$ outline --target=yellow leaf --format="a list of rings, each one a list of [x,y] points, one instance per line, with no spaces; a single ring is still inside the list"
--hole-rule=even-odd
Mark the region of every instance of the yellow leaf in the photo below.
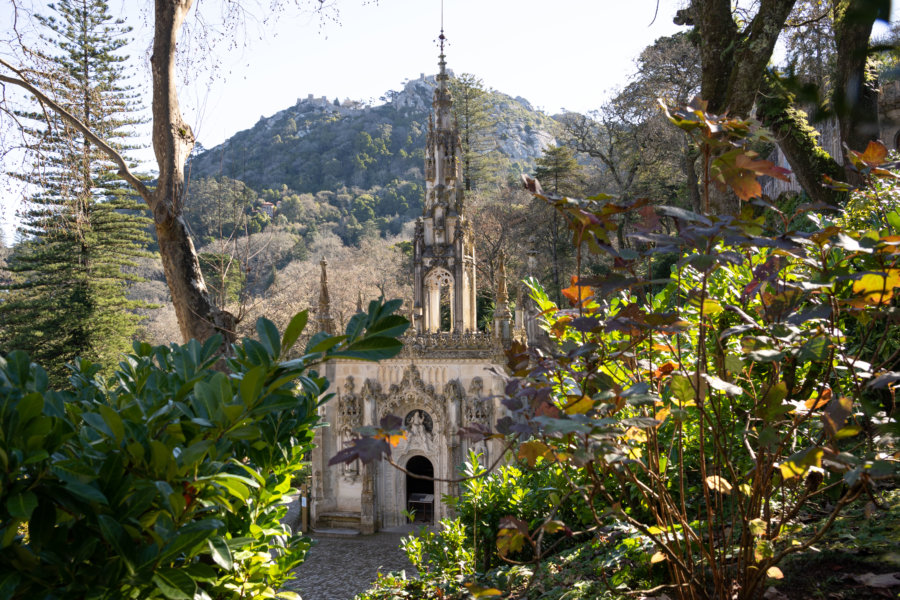
[[[495,588],[484,588],[474,583],[469,582],[464,584],[464,587],[476,598],[493,597],[502,596],[502,592]]]
[[[788,479],[802,475],[806,473],[810,467],[821,467],[821,460],[824,453],[823,449],[818,447],[812,447],[797,453],[780,464],[779,468],[784,479]]]
[[[659,551],[657,551],[657,552],[653,554],[650,560],[651,564],[653,564],[661,562],[665,560],[666,560],[666,558],[665,554]]]
[[[549,447],[537,440],[530,440],[520,445],[518,454],[518,458],[525,459],[530,467],[534,467],[537,460],[540,457],[546,456],[550,451]]]
[[[782,579],[784,576],[782,571],[776,566],[773,566],[768,568],[766,573],[768,577],[776,579]]]
[[[568,414],[582,414],[586,413],[593,408],[594,402],[589,396],[586,395],[582,396],[569,396],[567,404],[562,409]]]
[[[854,292],[863,296],[865,301],[870,304],[884,304],[890,301],[893,296],[893,289],[900,286],[900,269],[888,269],[885,275],[874,273],[869,273],[865,274],[854,282],[853,287]]]
[[[706,484],[711,489],[726,494],[730,494],[732,490],[731,484],[726,480],[720,476],[714,475],[706,478]]]
[[[574,306],[578,306],[592,297],[593,293],[592,289],[588,286],[584,285],[579,285],[577,276],[571,276],[571,286],[568,288],[562,289],[561,292],[570,302]]]
[[[656,427],[660,427],[668,416],[670,415],[670,408],[664,407],[655,412],[654,418],[660,422]]]
[[[634,440],[640,443],[643,443],[647,441],[647,434],[645,430],[633,427],[629,427],[626,431],[624,435],[624,440]]]
[[[825,388],[820,395],[811,397],[804,403],[806,408],[811,411],[821,408],[827,405],[832,396],[832,392],[830,388]]]

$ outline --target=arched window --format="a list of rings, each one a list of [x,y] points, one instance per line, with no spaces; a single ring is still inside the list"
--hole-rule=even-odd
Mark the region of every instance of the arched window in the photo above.
[[[453,322],[454,286],[454,277],[445,269],[438,267],[431,270],[425,278],[425,328],[427,332],[451,331]]]

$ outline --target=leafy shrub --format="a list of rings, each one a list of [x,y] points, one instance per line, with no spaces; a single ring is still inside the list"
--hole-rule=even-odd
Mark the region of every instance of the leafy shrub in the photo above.
[[[513,418],[497,427],[503,433],[528,431],[518,449],[539,468],[559,464],[570,474],[568,490],[580,494],[598,526],[624,521],[653,543],[648,562],[664,567],[678,598],[755,598],[769,578],[781,578],[780,561],[817,543],[844,508],[897,470],[889,459],[891,438],[877,433],[889,416],[873,414],[894,401],[885,388],[900,379],[891,340],[897,339],[895,288],[900,287],[900,265],[893,226],[861,233],[844,229],[802,208],[794,215],[781,215],[782,230],[769,233],[749,205],[738,217],[701,215],[673,207],[650,207],[641,201],[621,204],[546,198],[567,216],[575,238],[594,253],[612,255],[617,269],[606,277],[578,278],[565,293],[577,310],[560,311],[534,281],[531,288],[555,346],[549,354],[519,347],[511,352],[510,366],[517,376],[506,389]],[[672,119],[729,159],[708,169],[740,194],[755,195],[749,180],[772,167],[741,150],[747,124],[706,114],[696,106],[679,111]],[[664,290],[652,294],[641,271],[655,253],[675,250],[681,255]],[[613,248],[608,237],[619,214],[637,210],[645,223],[632,248]],[[498,544],[508,548],[537,543],[542,533],[560,526],[549,516],[543,525],[500,529]],[[813,531],[802,529],[803,511],[813,507],[827,515]],[[653,231],[661,218],[675,219],[679,235],[667,236]],[[817,226],[813,232],[798,231],[793,222],[809,215]],[[864,168],[875,173],[871,150],[857,157]]]
[[[496,526],[497,548],[502,559],[515,564],[524,555],[535,566],[546,562],[554,550],[551,536],[584,520],[583,511],[573,520],[563,512],[579,497],[599,541],[623,550],[625,558],[642,551],[652,579],[664,573],[667,593],[681,599],[756,599],[770,580],[783,577],[779,563],[817,543],[850,504],[897,479],[895,386],[900,379],[898,290],[900,286],[900,216],[887,197],[878,219],[847,212],[852,228],[803,206],[788,214],[760,198],[759,174],[784,177],[784,172],[746,149],[753,130],[746,121],[706,114],[702,101],[667,113],[672,122],[694,136],[703,151],[704,203],[708,207],[712,183],[731,188],[745,203],[739,215],[702,215],[673,206],[651,206],[647,200],[618,202],[605,196],[586,200],[548,197],[533,180],[525,180],[535,195],[564,214],[578,252],[577,273],[563,293],[575,308],[560,310],[535,281],[528,282],[551,344],[545,349],[516,344],[508,351],[510,378],[503,401],[510,414],[480,436],[513,440],[522,471],[560,470],[555,497],[536,523],[507,515]],[[878,177],[897,178],[888,168],[885,148],[874,142],[864,153],[851,153],[850,162],[872,184]],[[580,259],[585,252],[610,258],[611,272],[583,278]],[[654,261],[676,253],[671,275],[660,281],[649,278]],[[625,217],[640,224],[625,246],[611,237]],[[885,186],[856,193],[877,207]],[[624,526],[634,531],[622,540],[604,539],[604,532]],[[768,230],[758,207],[775,214],[776,230]],[[626,583],[626,572],[608,588]]]
[[[225,369],[218,352],[221,339],[155,348],[138,342],[111,379],[98,377],[98,367],[83,360],[73,367],[70,389],[48,390],[46,372],[17,350],[0,360],[0,556],[0,596],[7,598],[297,598],[293,592],[278,591],[304,557],[309,542],[280,523],[294,476],[302,467],[303,454],[310,448],[320,398],[329,383],[311,368],[329,357],[376,359],[396,354],[401,344],[394,338],[408,326],[405,319],[391,314],[400,302],[383,303],[373,302],[368,311],[354,316],[345,336],[314,335],[301,359],[282,360],[306,327],[307,312],[296,315],[282,337],[272,323],[262,318],[257,322],[258,340],[246,339],[234,347]]]

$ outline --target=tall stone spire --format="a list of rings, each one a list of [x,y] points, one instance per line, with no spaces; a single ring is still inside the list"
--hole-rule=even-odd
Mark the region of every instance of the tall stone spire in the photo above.
[[[459,133],[452,114],[452,99],[444,51],[445,37],[442,28],[440,36],[439,68],[428,127],[425,166],[425,204],[422,217],[417,220],[414,243],[414,317],[416,330],[425,333],[449,330],[456,333],[475,330],[477,326],[476,305],[475,255],[472,229],[465,216],[461,163],[459,157]],[[445,317],[449,313],[449,328]]]
[[[509,300],[505,262],[505,254],[501,249],[499,259],[498,283],[495,301],[494,322],[494,335],[504,340],[510,339],[512,334],[511,316],[509,306]]]
[[[318,332],[324,332],[334,336],[335,332],[335,325],[333,317],[330,314],[331,304],[327,284],[327,260],[323,257],[320,263],[321,269],[320,291],[317,316],[316,315],[317,329]]]

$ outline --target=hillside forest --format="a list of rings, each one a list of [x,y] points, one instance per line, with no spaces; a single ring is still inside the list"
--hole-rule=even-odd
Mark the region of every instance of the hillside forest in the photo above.
[[[778,599],[892,597],[900,587],[897,417],[900,194],[895,103],[900,96],[899,25],[885,39],[871,39],[872,25],[889,13],[875,0],[780,0],[736,7],[714,0],[689,0],[675,18],[682,31],[645,47],[628,78],[593,112],[548,114],[467,72],[451,76],[466,208],[476,244],[479,329],[490,330],[501,268],[513,282],[512,305],[533,307],[545,332],[539,343],[509,347],[504,420],[460,435],[504,441],[507,461],[490,469],[473,454],[461,471],[455,518],[402,542],[419,576],[385,575],[359,598],[539,598]],[[178,109],[177,38],[193,2],[155,2],[149,93],[132,85],[125,48],[134,33],[102,0],[57,0],[30,13],[41,34],[16,40],[0,56],[0,83],[16,92],[0,99],[4,152],[26,157],[4,176],[26,193],[15,237],[0,243],[0,598],[297,598],[286,586],[311,544],[281,522],[293,482],[301,480],[328,382],[317,371],[330,358],[377,360],[397,355],[408,324],[413,225],[424,209],[424,146],[436,78],[422,73],[372,103],[309,95],[212,148],[204,147]],[[335,462],[386,458],[403,424],[388,419],[336,455]],[[332,315],[342,336],[314,332],[323,258],[327,261]],[[139,166],[135,150],[153,146],[155,167]],[[225,18],[240,18],[240,3],[229,3]],[[846,578],[831,577],[839,564],[849,564]]]

